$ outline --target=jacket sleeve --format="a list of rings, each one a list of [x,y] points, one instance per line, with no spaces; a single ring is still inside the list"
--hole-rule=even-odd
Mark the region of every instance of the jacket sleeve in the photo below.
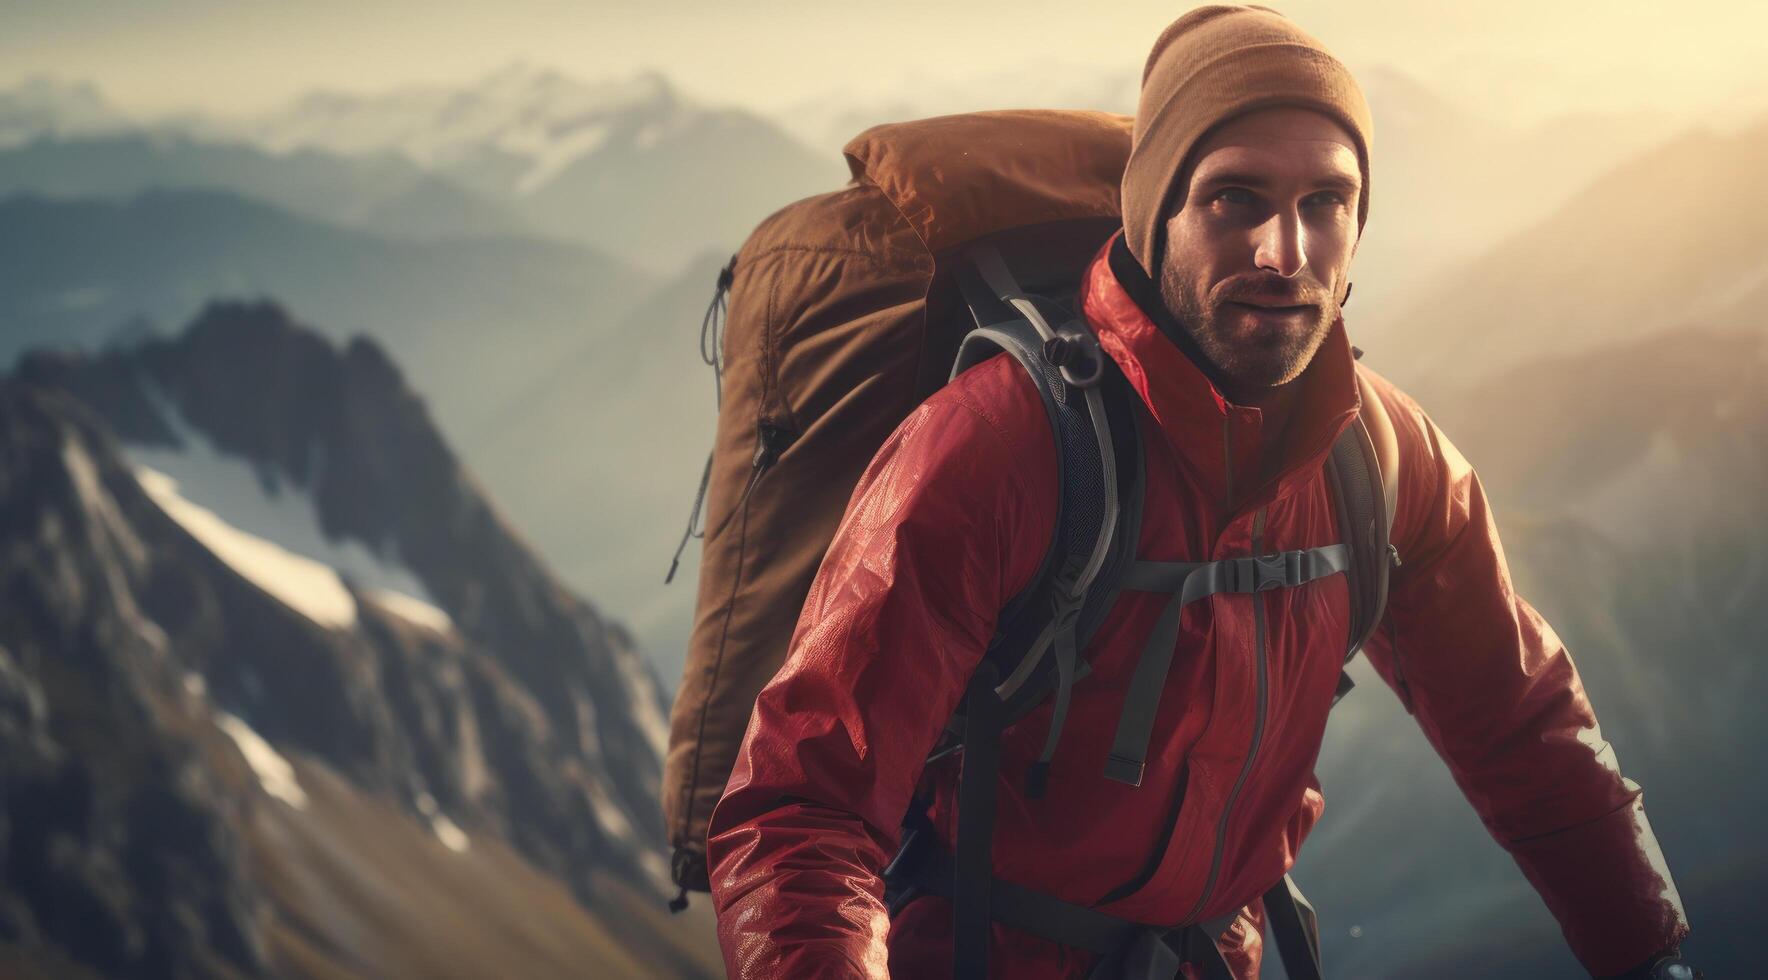
[[[993,635],[998,609],[1034,575],[1055,524],[1054,485],[1029,487],[1043,458],[1054,467],[1054,448],[1013,444],[1007,429],[952,385],[916,409],[879,450],[858,484],[808,595],[783,666],[758,697],[727,789],[711,817],[708,845],[710,880],[726,968],[732,978],[887,976],[887,917],[880,871],[898,843],[899,825],[929,753]],[[1019,442],[1051,441],[1047,421],[1039,435],[1023,434]]]
[[[1639,786],[1621,775],[1615,754],[1602,734],[1572,658],[1550,626],[1514,588],[1484,489],[1470,464],[1414,401],[1387,385],[1385,398],[1401,445],[1401,485],[1393,538],[1403,561],[1391,583],[1387,620],[1364,650],[1410,711],[1495,839],[1508,850],[1561,925],[1572,951],[1595,976],[1623,972],[1684,937],[1688,928],[1677,891],[1645,815]]]

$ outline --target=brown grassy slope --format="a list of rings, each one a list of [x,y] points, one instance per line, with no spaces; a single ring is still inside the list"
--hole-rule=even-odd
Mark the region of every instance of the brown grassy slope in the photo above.
[[[298,756],[292,760],[310,803],[301,811],[264,797],[255,808],[248,833],[254,874],[275,906],[276,920],[269,930],[273,963],[289,976],[333,978],[404,977],[446,978],[519,977],[715,977],[721,971],[704,902],[679,919],[606,881],[593,886],[607,900],[591,910],[577,903],[559,882],[538,872],[499,840],[474,835],[465,853],[449,851],[429,830],[385,802],[362,794],[321,763]]]

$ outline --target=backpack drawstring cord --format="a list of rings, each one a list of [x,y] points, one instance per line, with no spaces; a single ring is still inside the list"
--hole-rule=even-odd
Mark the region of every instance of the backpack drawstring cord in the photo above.
[[[733,282],[737,257],[734,253],[718,275],[714,295],[703,317],[700,338],[700,350],[702,361],[713,369],[715,388],[715,406],[722,407],[723,327],[728,311],[728,293]],[[664,584],[670,584],[679,566],[679,561],[690,539],[705,537],[704,527],[696,532],[695,527],[701,520],[703,504],[707,493],[714,456],[710,451],[683,535],[673,556]]]

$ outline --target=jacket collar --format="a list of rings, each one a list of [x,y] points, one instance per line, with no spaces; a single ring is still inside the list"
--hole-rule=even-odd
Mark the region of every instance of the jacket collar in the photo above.
[[[1300,386],[1280,445],[1272,480],[1258,481],[1260,459],[1267,438],[1261,409],[1229,402],[1202,366],[1208,363],[1168,315],[1155,287],[1125,246],[1121,230],[1093,258],[1083,282],[1082,311],[1106,350],[1138,393],[1174,455],[1222,508],[1236,512],[1262,505],[1312,478],[1336,439],[1362,408],[1355,364],[1341,315],[1303,374],[1292,383]]]

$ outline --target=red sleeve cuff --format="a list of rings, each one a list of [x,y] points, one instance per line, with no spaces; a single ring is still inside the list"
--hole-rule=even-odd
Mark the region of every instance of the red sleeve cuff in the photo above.
[[[1560,924],[1571,950],[1593,976],[1622,973],[1687,936],[1688,926],[1679,895],[1645,813],[1642,801],[1636,796],[1624,806],[1596,820],[1553,833],[1513,842],[1507,847]]]

